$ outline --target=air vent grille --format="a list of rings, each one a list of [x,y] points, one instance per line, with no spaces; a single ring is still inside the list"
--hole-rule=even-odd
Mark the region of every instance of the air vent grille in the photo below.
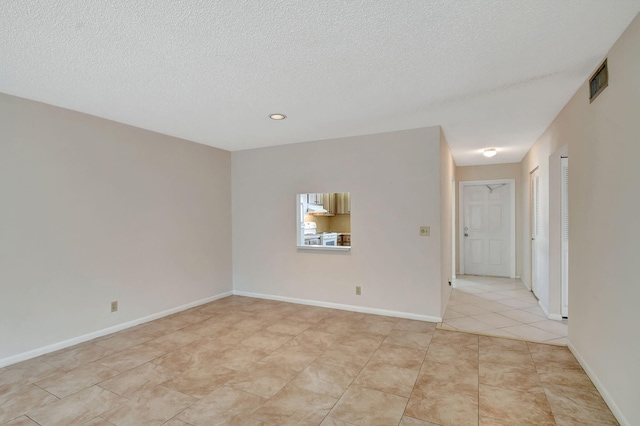
[[[590,95],[590,103],[594,101],[597,96],[608,86],[608,76],[607,59],[603,63],[590,79],[589,81]]]

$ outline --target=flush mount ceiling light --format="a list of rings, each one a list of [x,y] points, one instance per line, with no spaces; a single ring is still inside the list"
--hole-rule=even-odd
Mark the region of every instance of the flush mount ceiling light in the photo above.
[[[283,120],[287,118],[288,117],[284,114],[279,113],[269,114],[269,118],[273,120]]]
[[[496,155],[497,154],[497,150],[494,148],[488,148],[483,151],[483,155],[486,157],[492,157]]]

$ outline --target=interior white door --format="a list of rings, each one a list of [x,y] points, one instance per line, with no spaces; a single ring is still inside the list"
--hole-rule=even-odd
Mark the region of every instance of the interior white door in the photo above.
[[[531,182],[530,191],[531,200],[530,204],[531,208],[530,216],[531,220],[531,277],[532,291],[537,297],[539,274],[538,267],[539,269],[537,240],[540,234],[540,177],[538,169],[535,169],[531,174],[530,178]]]
[[[561,197],[562,219],[561,230],[562,234],[561,238],[562,272],[561,282],[562,292],[562,296],[561,315],[568,318],[568,287],[569,283],[568,268],[569,244],[569,226],[568,203],[568,158],[564,157],[561,160],[561,182],[562,186]]]
[[[511,195],[510,184],[505,183],[493,184],[465,185],[463,190],[464,258],[464,273],[472,275],[483,275],[509,277],[511,270],[511,240],[510,236],[511,204]]]

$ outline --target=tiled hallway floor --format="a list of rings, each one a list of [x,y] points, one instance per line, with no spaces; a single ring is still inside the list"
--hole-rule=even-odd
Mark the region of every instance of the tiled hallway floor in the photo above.
[[[530,341],[566,345],[567,329],[567,320],[558,321],[547,319],[533,294],[523,284],[519,279],[470,276],[462,276],[457,278],[445,312],[442,325],[443,329],[464,331],[503,337],[516,338]]]
[[[320,425],[324,426],[377,425],[425,426],[430,425],[553,425],[616,424],[614,417],[572,354],[564,347],[436,329],[436,324],[242,297],[232,296],[202,306],[15,365],[0,369],[0,425],[84,425],[101,426],[124,425]]]

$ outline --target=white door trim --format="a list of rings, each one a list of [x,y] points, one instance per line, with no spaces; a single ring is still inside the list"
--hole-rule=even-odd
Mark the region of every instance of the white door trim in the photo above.
[[[516,205],[515,200],[515,179],[500,179],[496,180],[463,181],[459,182],[459,203],[458,207],[459,211],[459,253],[460,261],[459,269],[461,275],[464,275],[464,247],[464,186],[470,186],[500,184],[508,184],[510,189],[510,207],[511,211],[510,218],[511,223],[510,230],[510,241],[511,245],[510,252],[510,278],[516,278],[516,242],[515,209]]]

